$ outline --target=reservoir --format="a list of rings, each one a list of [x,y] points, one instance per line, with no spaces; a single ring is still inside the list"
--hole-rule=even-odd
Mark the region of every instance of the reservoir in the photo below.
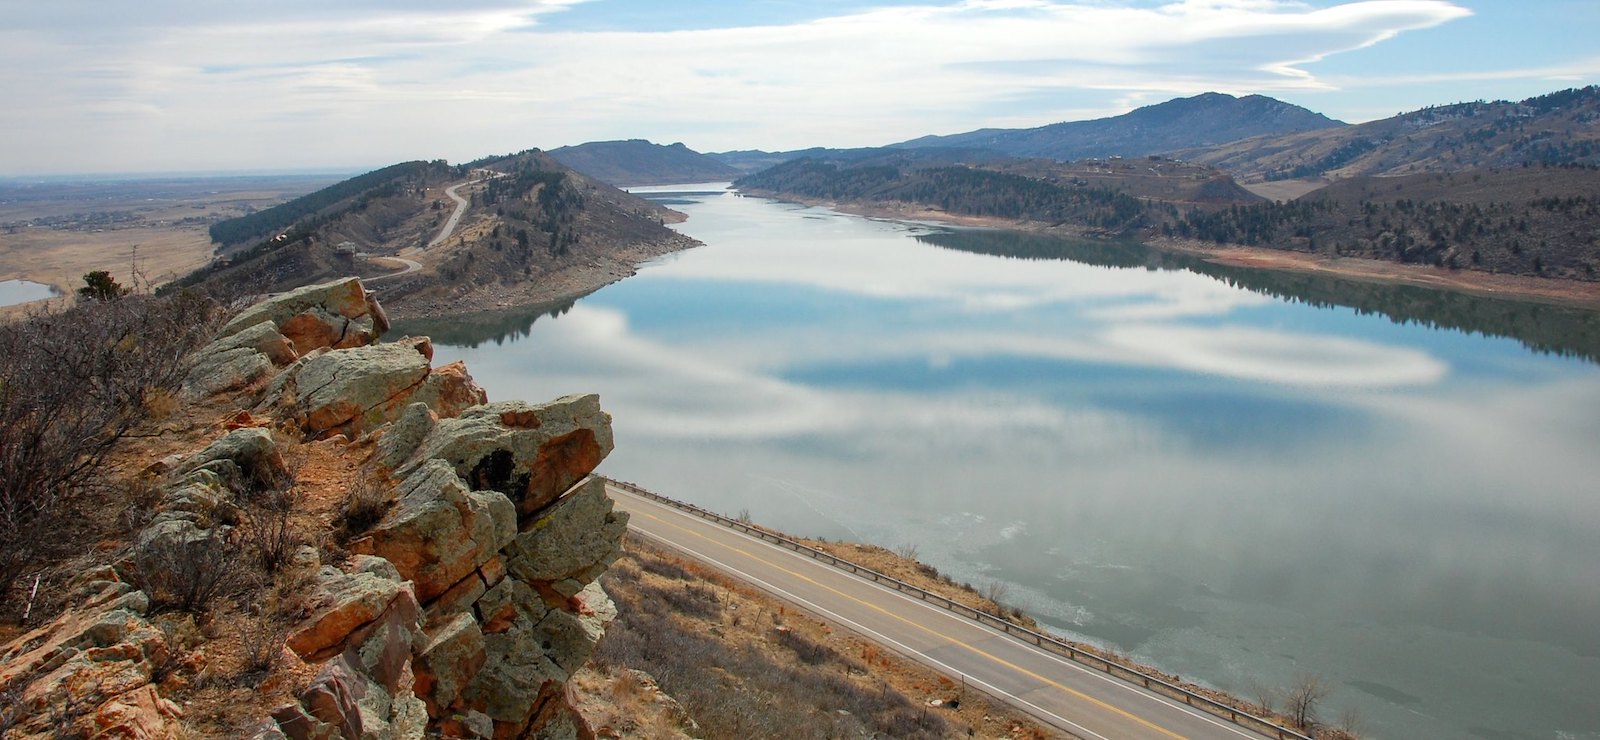
[[[60,294],[49,285],[23,280],[5,280],[0,282],[0,306],[9,306],[53,297]]]
[[[559,308],[399,327],[435,338],[437,363],[463,358],[493,400],[597,392],[614,418],[616,449],[600,472],[727,514],[799,534],[906,547],[960,582],[1004,584],[1006,599],[1061,634],[1118,650],[1180,676],[1253,698],[1313,673],[1335,687],[1320,716],[1330,723],[1352,709],[1369,737],[1600,738],[1600,319],[1590,312],[1411,288],[1220,267],[1139,247],[880,221],[724,192],[720,188],[650,193],[690,217],[676,228],[707,245],[655,261],[633,277]]]

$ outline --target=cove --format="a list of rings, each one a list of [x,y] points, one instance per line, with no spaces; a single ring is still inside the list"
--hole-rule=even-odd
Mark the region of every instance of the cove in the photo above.
[[[1056,630],[1245,696],[1317,672],[1336,687],[1323,718],[1354,706],[1373,737],[1596,737],[1600,728],[1592,691],[1600,671],[1600,413],[1597,320],[1594,313],[1432,291],[1219,267],[1138,247],[878,221],[700,187],[655,191],[690,217],[676,228],[707,245],[657,260],[635,276],[564,306],[397,327],[434,337],[438,363],[463,358],[494,400],[597,391],[614,419],[617,447],[602,473],[797,534],[904,545],[959,581],[1006,583],[1010,600]]]

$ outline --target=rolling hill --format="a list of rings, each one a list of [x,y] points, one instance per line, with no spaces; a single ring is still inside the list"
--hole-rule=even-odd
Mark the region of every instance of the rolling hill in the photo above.
[[[175,283],[175,287],[204,284],[242,293],[273,292],[352,274],[378,277],[386,305],[398,315],[447,313],[536,302],[597,288],[573,274],[622,276],[639,260],[696,244],[664,226],[682,215],[631,195],[568,168],[544,152],[531,150],[454,166],[441,162],[397,164],[240,219],[217,223],[216,233],[274,233],[252,244],[220,244],[215,262]],[[449,190],[468,203],[447,239],[440,239],[458,205]],[[398,274],[395,262],[418,265]]]

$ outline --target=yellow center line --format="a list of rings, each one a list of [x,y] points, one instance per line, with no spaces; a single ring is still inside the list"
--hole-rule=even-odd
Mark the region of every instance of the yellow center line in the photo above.
[[[646,512],[636,511],[635,513],[713,544],[745,555],[843,598],[878,612],[892,619],[958,646],[1016,672],[1054,687],[1061,691],[1093,704],[1177,740],[1187,740],[1184,737],[1134,714],[1076,690],[1054,680],[899,615],[877,605],[845,593],[828,585],[760,557],[747,550],[720,542],[703,534],[670,522]]]

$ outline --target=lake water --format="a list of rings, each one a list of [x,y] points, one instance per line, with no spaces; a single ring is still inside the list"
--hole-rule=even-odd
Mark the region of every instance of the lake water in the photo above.
[[[60,294],[52,286],[24,280],[5,280],[0,282],[0,306],[9,306],[53,297]]]
[[[710,190],[661,196],[691,217],[677,228],[708,246],[670,256],[561,310],[401,328],[435,337],[438,362],[463,358],[494,400],[597,391],[614,418],[617,448],[601,471],[712,509],[801,534],[916,547],[921,558],[961,581],[1005,583],[1008,598],[1056,630],[1248,697],[1314,672],[1336,686],[1323,717],[1355,707],[1374,737],[1600,738],[1600,366],[1600,320],[1592,313],[1404,288],[1215,267],[1138,248],[884,222]]]

